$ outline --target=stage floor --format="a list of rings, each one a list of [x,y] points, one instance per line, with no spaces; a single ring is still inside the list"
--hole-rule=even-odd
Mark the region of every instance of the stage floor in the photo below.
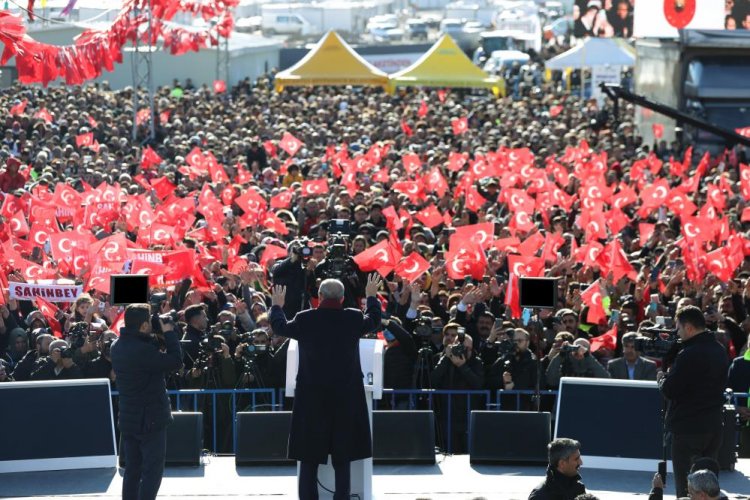
[[[376,500],[427,499],[526,499],[530,491],[543,478],[544,468],[540,466],[471,465],[467,455],[453,456],[438,456],[438,463],[432,466],[418,465],[375,465],[373,483]],[[160,491],[159,498],[212,500],[243,497],[254,499],[291,499],[296,497],[296,468],[292,466],[260,467],[235,467],[234,457],[207,457],[201,467],[168,467]],[[113,469],[0,474],[0,498],[61,498],[65,497],[113,499],[120,498],[121,471]],[[603,500],[632,498],[637,494],[646,499],[653,473],[587,469],[584,464],[581,473],[588,490]],[[734,472],[722,471],[720,481],[722,488],[730,494],[730,498],[750,498],[750,459],[742,459]],[[668,492],[673,492],[670,474]]]

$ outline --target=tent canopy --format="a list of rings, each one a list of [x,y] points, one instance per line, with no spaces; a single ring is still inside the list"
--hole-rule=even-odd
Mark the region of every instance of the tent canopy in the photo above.
[[[634,50],[628,46],[626,42],[619,39],[601,38],[588,38],[577,46],[547,61],[545,67],[551,70],[563,70],[567,68],[579,69],[600,66],[633,66],[635,62]]]
[[[367,62],[358,54],[335,32],[329,31],[297,64],[277,74],[275,78],[276,89],[280,91],[287,86],[330,85],[386,86],[388,82],[388,76],[384,73]]]
[[[497,95],[504,86],[502,79],[489,75],[473,63],[456,44],[450,36],[445,34],[421,57],[410,66],[390,76],[390,89],[402,86],[465,88],[490,88]]]

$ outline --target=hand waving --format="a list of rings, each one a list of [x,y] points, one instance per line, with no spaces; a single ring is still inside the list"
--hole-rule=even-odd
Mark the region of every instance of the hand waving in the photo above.
[[[275,285],[272,289],[272,305],[276,305],[280,307],[283,307],[285,303],[286,286],[279,285]]]
[[[380,276],[376,273],[371,273],[367,279],[367,283],[365,288],[366,296],[369,297],[375,297],[382,283]]]

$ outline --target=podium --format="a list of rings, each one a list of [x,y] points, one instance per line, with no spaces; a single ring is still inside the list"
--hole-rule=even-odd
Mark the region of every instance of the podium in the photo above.
[[[369,418],[371,435],[373,426],[373,399],[382,399],[383,381],[383,356],[384,346],[382,341],[375,339],[359,339],[359,352]],[[362,500],[372,500],[372,488],[373,458],[351,462],[351,495],[357,495]],[[286,378],[286,386],[285,391],[286,397],[294,397],[299,359],[299,346],[296,340],[290,339],[287,355]],[[335,490],[335,476],[333,466],[329,455],[328,463],[319,467],[318,472],[319,483],[318,487],[320,499],[332,498],[332,494],[322,488],[321,485],[331,491]],[[300,465],[298,461],[297,467],[299,476]]]

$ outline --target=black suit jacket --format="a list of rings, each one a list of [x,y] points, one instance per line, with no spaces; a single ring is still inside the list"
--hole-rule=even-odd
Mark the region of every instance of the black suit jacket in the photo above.
[[[141,434],[159,431],[165,428],[172,420],[170,403],[166,390],[165,374],[183,367],[182,356],[177,333],[173,331],[165,333],[166,353],[161,352],[155,343],[133,331],[123,328],[119,337],[111,346],[111,358],[119,393],[119,428],[121,433],[132,434]]]
[[[639,356],[636,362],[634,372],[634,380],[647,380],[656,381],[656,363],[645,358]],[[629,379],[627,368],[627,364],[624,358],[622,357],[610,360],[607,367],[612,379]]]
[[[288,322],[281,307],[273,306],[270,312],[270,321],[274,334],[295,339],[299,345],[299,364],[289,444],[289,458],[321,464],[326,463],[329,454],[335,463],[362,459],[372,456],[370,429],[359,355],[359,340],[364,334],[378,329],[381,321],[380,303],[375,297],[368,297],[366,314],[357,309],[321,308],[302,311]]]

